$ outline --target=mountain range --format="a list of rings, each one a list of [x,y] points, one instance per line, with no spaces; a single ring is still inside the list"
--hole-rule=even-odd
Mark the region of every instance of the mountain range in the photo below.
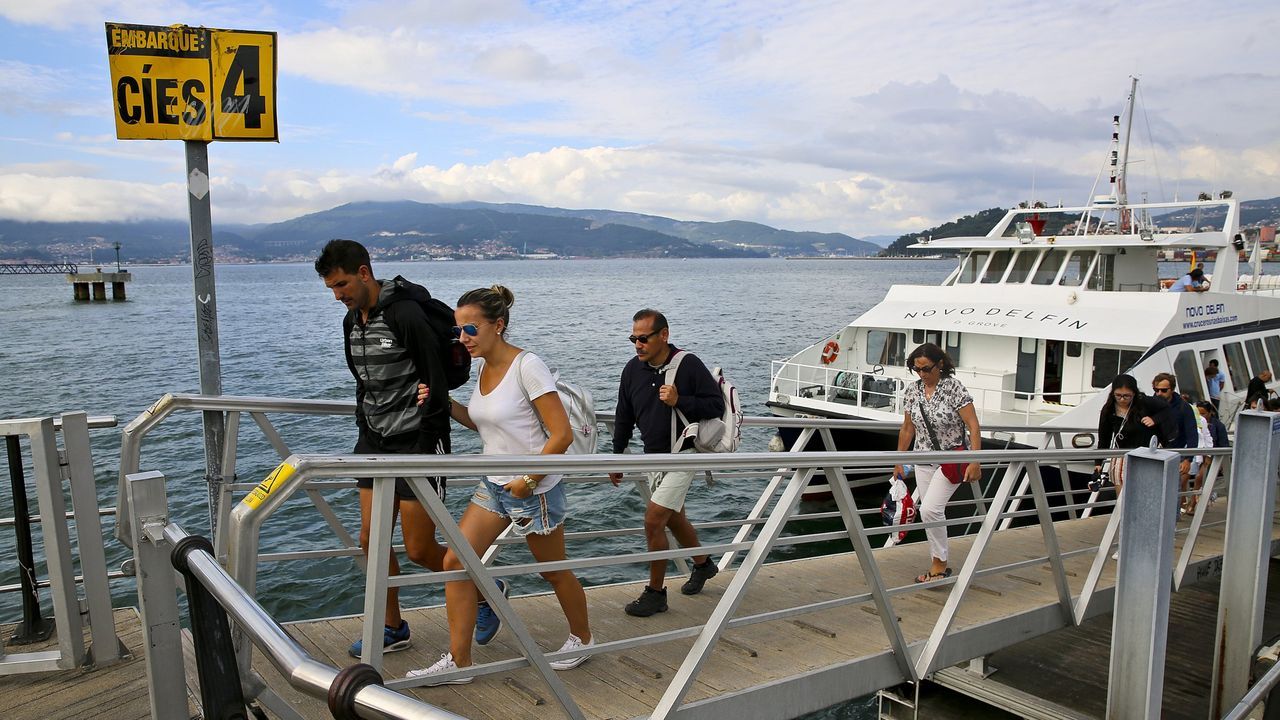
[[[398,201],[351,203],[277,223],[250,225],[215,225],[214,245],[219,261],[311,260],[326,241],[338,237],[362,241],[379,259],[446,258],[492,258],[531,254],[586,257],[763,257],[790,254],[875,254],[881,246],[838,233],[794,232],[748,222],[686,222],[658,216],[602,210],[575,210],[516,204],[464,203],[449,205]],[[109,255],[100,251],[120,242],[123,256],[132,262],[185,261],[189,256],[189,229],[185,221],[30,223],[0,219],[0,260],[87,261],[91,247],[98,250],[97,260]]]

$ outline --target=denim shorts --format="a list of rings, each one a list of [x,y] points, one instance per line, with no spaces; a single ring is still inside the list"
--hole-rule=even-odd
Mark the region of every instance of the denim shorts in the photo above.
[[[522,499],[516,497],[486,477],[475,489],[471,502],[493,513],[509,518],[512,523],[514,534],[522,537],[531,533],[544,535],[553,533],[564,521],[567,513],[565,492],[563,483],[558,483],[548,491]]]

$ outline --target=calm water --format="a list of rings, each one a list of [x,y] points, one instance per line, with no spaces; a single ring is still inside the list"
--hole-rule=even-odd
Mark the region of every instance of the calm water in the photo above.
[[[404,274],[450,304],[468,289],[500,282],[515,291],[510,339],[540,354],[565,377],[593,391],[599,409],[614,407],[620,370],[633,351],[627,340],[634,310],[653,305],[668,314],[674,343],[721,367],[739,388],[747,414],[764,414],[771,360],[784,358],[833,331],[877,302],[892,283],[938,284],[954,266],[954,261],[606,260],[596,261],[389,263],[376,266],[379,277]],[[165,393],[198,393],[190,267],[136,267],[126,303],[73,303],[70,287],[62,276],[2,276],[0,289],[0,418],[30,417],[76,410],[118,417],[122,426]],[[341,334],[343,311],[308,264],[217,267],[220,344],[224,394],[333,399],[352,399],[355,386],[343,360]],[[264,565],[259,580],[260,599],[280,619],[361,612],[363,581],[349,560]],[[170,508],[187,532],[207,533],[201,430],[197,413],[172,416],[143,446],[142,468],[164,471],[170,482]],[[571,530],[640,524],[643,508],[634,491],[607,486],[575,486],[570,498]],[[274,422],[294,452],[348,453],[356,439],[353,419],[277,416]],[[316,513],[294,502],[263,527],[266,549],[335,543]],[[691,519],[708,520],[742,517],[753,505],[758,488],[721,485],[695,488],[687,502]],[[242,422],[237,470],[240,481],[259,481],[279,460],[251,422]],[[114,506],[119,430],[93,433],[100,499]],[[641,567],[630,566],[583,572],[587,584],[640,578]],[[349,528],[358,527],[354,493],[332,496]],[[606,554],[638,546],[636,539],[593,542],[591,554]],[[476,435],[454,428],[455,452],[477,452]],[[17,597],[0,595],[0,622],[18,619]],[[440,602],[430,590],[405,590],[405,604]],[[761,429],[747,436],[743,450],[763,450],[770,433]],[[517,592],[544,591],[539,578],[516,578]],[[13,533],[0,530],[0,557],[13,558]],[[0,584],[17,583],[16,569],[9,562],[0,568]],[[459,490],[448,497],[456,516],[468,493]],[[0,493],[0,515],[12,516],[8,491]],[[115,568],[125,556],[117,547],[108,558]],[[504,550],[504,561],[519,561],[522,552]],[[457,398],[470,396],[468,388],[453,392]]]

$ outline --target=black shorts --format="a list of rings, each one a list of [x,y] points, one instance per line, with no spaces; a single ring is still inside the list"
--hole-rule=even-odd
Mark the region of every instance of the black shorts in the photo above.
[[[384,438],[361,429],[353,453],[361,454],[448,454],[450,450],[450,438],[448,434],[438,434],[426,432],[405,434]],[[395,491],[398,498],[417,501],[417,497],[413,492],[405,477],[396,477]],[[426,478],[441,499],[445,498],[446,478],[442,476]],[[357,487],[371,490],[373,483],[373,478],[357,478]]]

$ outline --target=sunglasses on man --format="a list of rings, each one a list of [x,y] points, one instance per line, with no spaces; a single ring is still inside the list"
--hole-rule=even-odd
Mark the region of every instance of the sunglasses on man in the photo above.
[[[628,341],[632,344],[647,344],[652,339],[657,337],[661,331],[657,331],[640,335],[632,335],[628,336]]]

